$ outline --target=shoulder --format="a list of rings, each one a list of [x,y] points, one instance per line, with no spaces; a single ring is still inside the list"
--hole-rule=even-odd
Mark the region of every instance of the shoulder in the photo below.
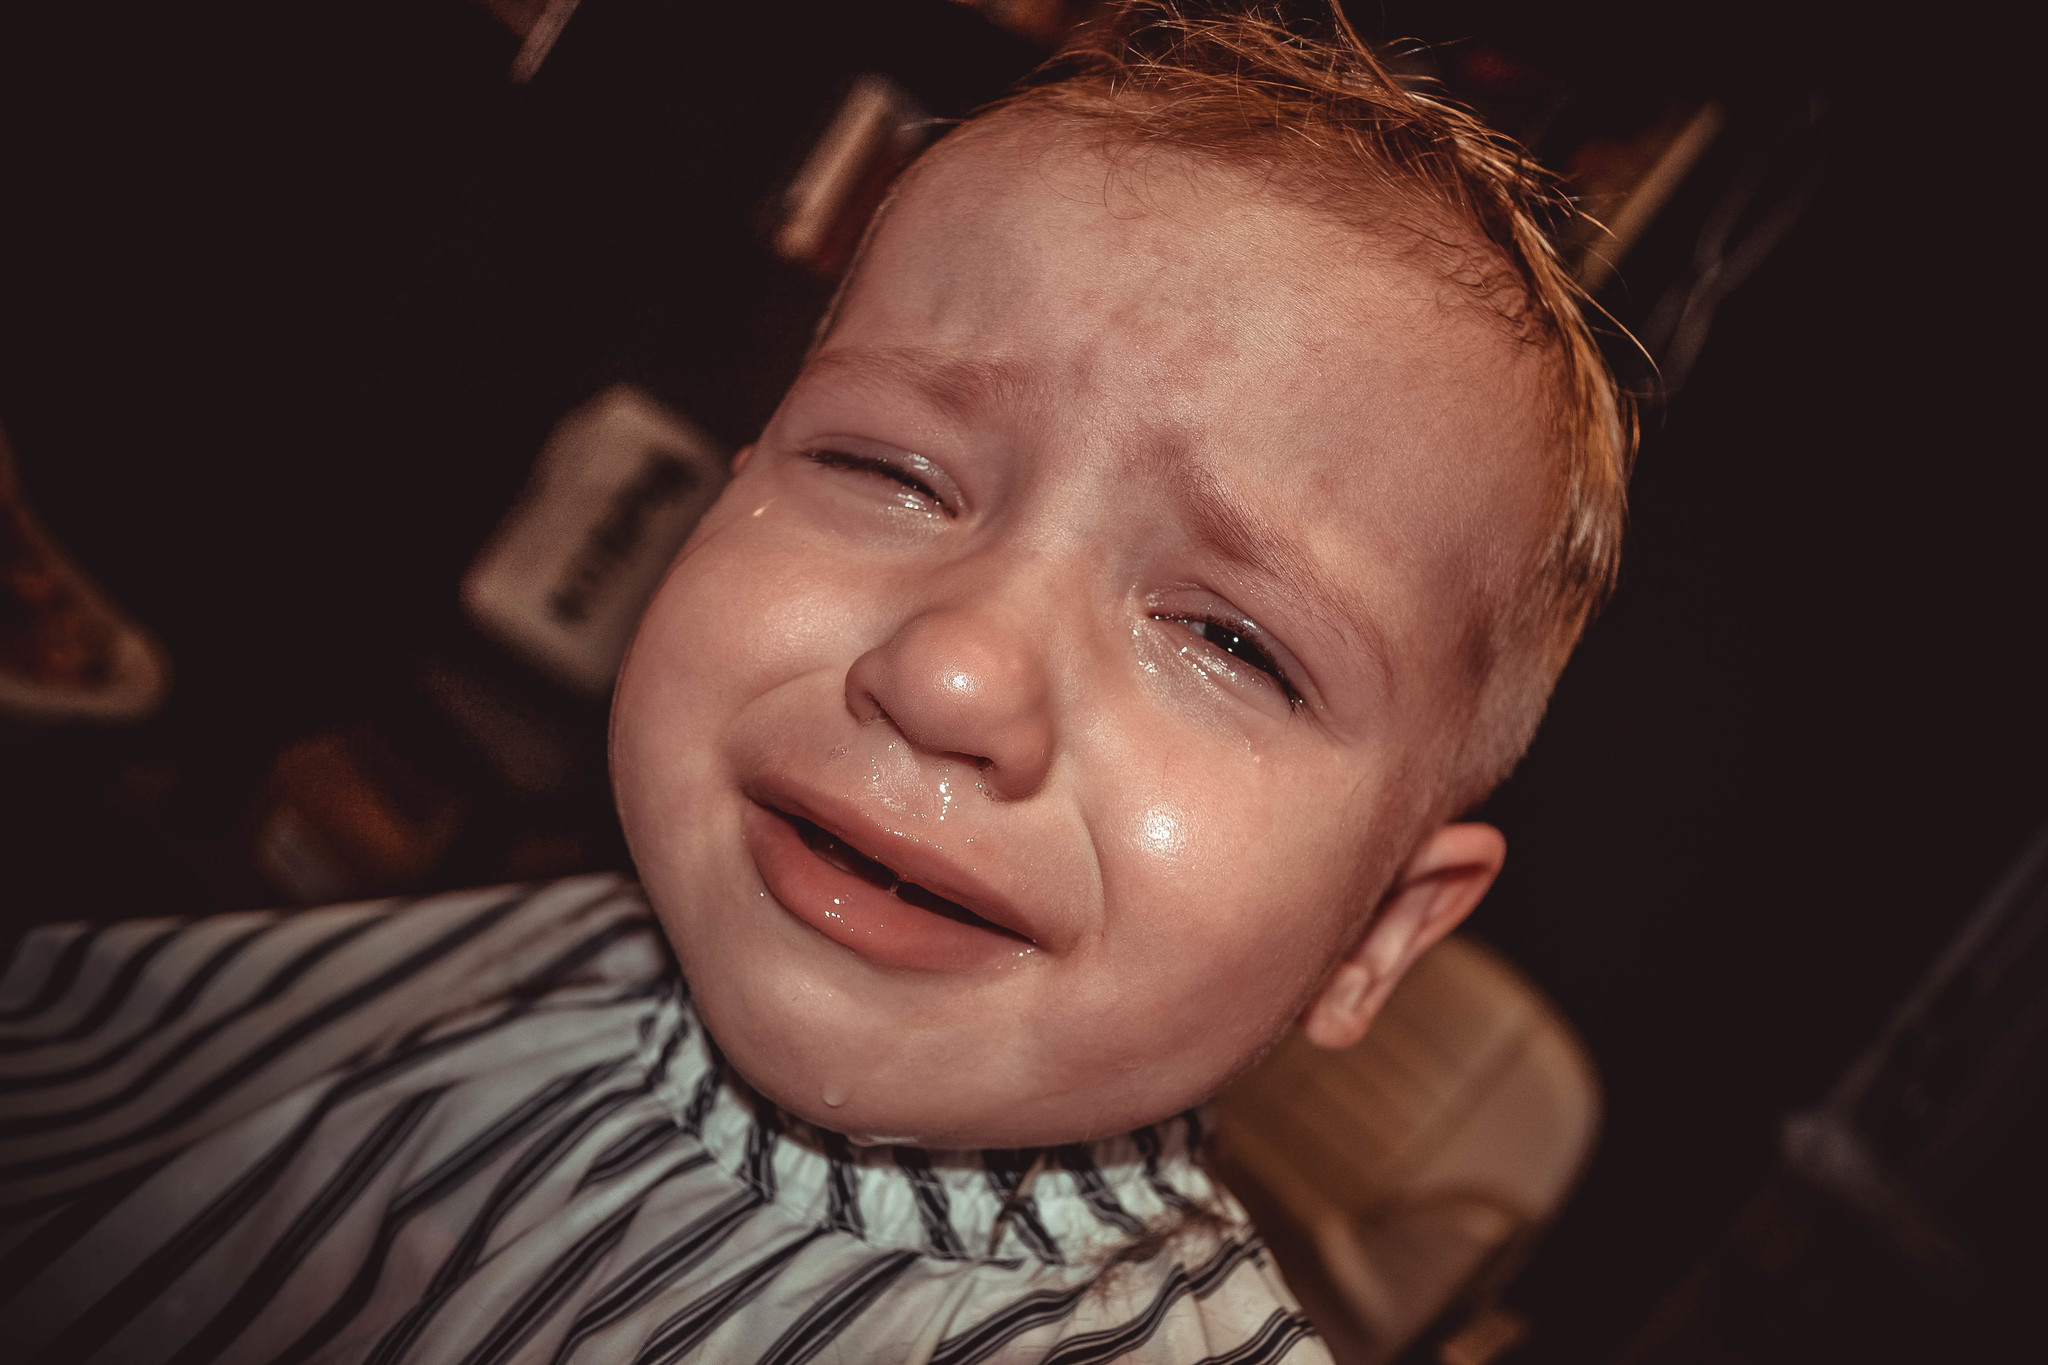
[[[302,910],[231,914],[193,920],[47,926],[27,934],[0,975],[0,1202],[52,1196],[220,1129],[306,1083],[332,1076],[443,1027],[445,1021],[537,1001],[651,992],[672,978],[672,960],[634,885],[615,875]]]
[[[660,971],[659,955],[607,952],[655,933],[635,885],[612,873],[542,883],[354,903],[300,911],[240,912],[192,920],[138,919],[103,925],[64,923],[36,927],[20,940],[0,973],[0,1037],[12,1053],[39,1042],[78,1041],[93,1033],[120,1029],[131,1017],[192,992],[223,997],[252,991],[274,1000],[332,998],[357,990],[398,989],[414,978],[437,978],[448,988],[440,1007],[545,978],[592,972]]]

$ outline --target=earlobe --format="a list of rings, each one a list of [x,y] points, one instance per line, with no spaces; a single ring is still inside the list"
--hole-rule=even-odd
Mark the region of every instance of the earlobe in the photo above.
[[[1339,963],[1298,1019],[1306,1039],[1321,1048],[1342,1049],[1358,1043],[1408,967],[1472,912],[1495,880],[1505,860],[1505,839],[1496,828],[1475,822],[1442,825],[1420,844],[1385,895],[1355,947]]]

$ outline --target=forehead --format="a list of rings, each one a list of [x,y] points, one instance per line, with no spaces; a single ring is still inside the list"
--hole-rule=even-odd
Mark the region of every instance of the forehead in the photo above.
[[[1276,194],[1247,173],[1167,152],[1117,157],[1053,130],[972,127],[918,166],[878,229],[842,303],[822,355],[850,373],[887,371],[863,358],[908,355],[927,399],[963,418],[1001,411],[1034,447],[1113,464],[1136,481],[1216,481],[1338,576],[1367,582],[1391,635],[1416,627],[1445,592],[1493,577],[1485,563],[1520,549],[1534,529],[1547,481],[1539,354],[1514,340],[1393,226],[1370,236]]]

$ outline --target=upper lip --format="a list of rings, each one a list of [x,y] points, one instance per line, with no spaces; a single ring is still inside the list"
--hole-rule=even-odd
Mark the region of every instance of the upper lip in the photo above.
[[[973,870],[962,865],[943,850],[918,837],[893,831],[873,820],[849,801],[775,783],[756,785],[745,793],[755,802],[776,812],[810,821],[866,857],[889,868],[902,882],[910,883],[960,905],[980,917],[1042,947],[1040,932],[1032,917]]]

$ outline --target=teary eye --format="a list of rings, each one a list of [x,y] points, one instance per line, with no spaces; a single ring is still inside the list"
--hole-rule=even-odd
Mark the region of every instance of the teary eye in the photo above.
[[[900,485],[903,489],[902,502],[907,509],[928,512],[936,511],[950,517],[955,511],[933,487],[916,473],[886,459],[832,448],[821,448],[804,452],[807,458],[824,467],[876,475]]]
[[[1271,653],[1239,625],[1206,617],[1173,616],[1159,618],[1178,621],[1192,632],[1220,650],[1268,675],[1286,696],[1291,704],[1299,704],[1302,700]]]

